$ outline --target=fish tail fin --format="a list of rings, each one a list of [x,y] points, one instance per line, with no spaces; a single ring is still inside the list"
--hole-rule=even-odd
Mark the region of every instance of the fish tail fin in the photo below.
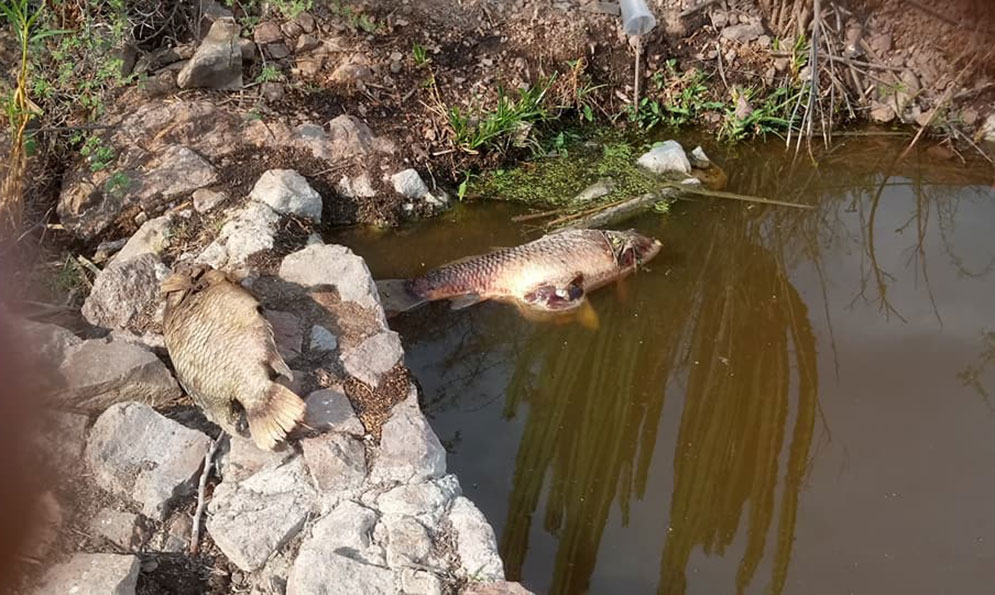
[[[408,281],[404,279],[388,279],[384,280],[376,281],[376,284],[382,305],[388,317],[414,309],[428,302],[427,299],[414,295],[408,288]]]
[[[259,404],[248,409],[246,413],[251,436],[256,445],[263,450],[272,450],[296,425],[303,418],[305,410],[305,403],[298,395],[286,387],[276,383],[271,383]]]

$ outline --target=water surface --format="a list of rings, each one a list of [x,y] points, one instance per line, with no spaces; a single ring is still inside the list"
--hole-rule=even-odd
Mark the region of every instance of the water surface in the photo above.
[[[449,451],[448,465],[495,528],[508,575],[538,593],[983,593],[995,586],[995,409],[987,394],[995,390],[995,178],[990,164],[918,152],[896,165],[905,143],[855,139],[794,163],[780,143],[714,154],[730,173],[730,190],[815,205],[810,211],[716,203],[713,199],[680,202],[670,216],[646,215],[630,224],[664,241],[664,252],[638,275],[592,295],[599,328],[527,321],[508,305],[485,304],[454,313],[441,303],[392,320],[405,341],[408,363],[424,389],[426,413]],[[367,258],[377,278],[411,276],[441,263],[534,238],[537,233],[509,220],[520,208],[489,202],[458,209],[440,219],[382,235],[354,231],[337,238]]]

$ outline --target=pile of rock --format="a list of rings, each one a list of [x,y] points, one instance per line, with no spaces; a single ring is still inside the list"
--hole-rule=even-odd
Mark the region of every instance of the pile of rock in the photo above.
[[[208,537],[237,571],[231,572],[231,587],[261,593],[321,593],[335,585],[335,592],[390,593],[443,593],[465,584],[470,592],[482,584],[499,592],[524,592],[506,584],[493,530],[473,503],[463,496],[457,478],[445,472],[445,451],[420,410],[416,388],[405,379],[400,338],[388,328],[372,278],[363,260],[343,246],[327,245],[315,236],[307,246],[282,258],[274,271],[253,273],[244,281],[259,297],[274,325],[279,348],[295,372],[296,390],[308,389],[305,426],[278,452],[259,451],[248,439],[232,438],[217,457],[218,482],[208,497],[204,525]],[[79,554],[47,571],[40,592],[134,593],[137,579],[161,553],[181,554],[190,548],[193,510],[205,456],[212,446],[211,427],[199,416],[160,412],[182,401],[182,391],[162,359],[161,338],[151,330],[141,337],[127,331],[137,314],[156,307],[155,288],[165,269],[158,257],[172,219],[148,221],[103,271],[85,309],[94,324],[112,330],[106,337],[82,340],[58,326],[23,323],[63,382],[56,395],[50,431],[38,441],[63,470],[83,468],[96,486],[112,496],[112,504],[96,512],[89,526],[108,546],[107,553]],[[257,182],[246,205],[233,212],[214,243],[187,258],[206,260],[221,245],[226,259],[213,263],[228,268],[247,261],[247,236],[272,238],[271,221],[287,214],[321,221],[321,199],[300,175],[288,170],[267,172]],[[347,392],[357,382],[370,394],[391,393],[395,402],[375,429],[363,425]]]

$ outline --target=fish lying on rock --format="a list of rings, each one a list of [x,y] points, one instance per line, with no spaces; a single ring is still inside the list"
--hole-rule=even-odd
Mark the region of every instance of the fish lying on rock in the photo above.
[[[437,268],[413,279],[390,279],[377,282],[385,310],[391,315],[410,310],[430,301],[450,299],[453,308],[458,309],[486,300],[509,301],[530,310],[545,312],[564,312],[574,310],[586,303],[586,294],[626,276],[657,255],[662,245],[658,240],[641,235],[634,231],[611,231],[592,229],[578,229],[554,233],[517,247],[500,249],[485,255],[469,257]]]
[[[196,266],[172,275],[162,282],[161,290],[166,296],[164,323],[164,340],[181,385],[212,421],[231,435],[240,435],[239,424],[241,416],[236,403],[245,411],[250,435],[259,448],[270,450],[304,417],[305,404],[297,394],[274,381],[279,375],[291,379],[291,371],[277,351],[272,328],[262,315],[260,305],[252,295],[221,272],[204,266]]]

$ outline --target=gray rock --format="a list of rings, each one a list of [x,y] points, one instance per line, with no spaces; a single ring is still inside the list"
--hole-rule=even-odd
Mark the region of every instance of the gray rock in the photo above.
[[[367,338],[356,347],[345,352],[342,356],[342,362],[347,373],[372,387],[378,387],[383,376],[401,362],[403,357],[403,350],[398,333],[387,330]]]
[[[231,562],[244,571],[254,571],[262,567],[273,554],[301,530],[315,501],[316,493],[310,483],[302,458],[297,456],[277,466],[268,467],[239,483],[224,481],[216,489],[208,509],[207,529],[218,546]]]
[[[339,389],[330,388],[313,392],[305,400],[307,408],[305,414],[304,424],[318,430],[361,435],[365,433],[365,429],[355,413],[347,396]]]
[[[260,45],[264,45],[281,42],[283,41],[283,35],[281,29],[275,22],[269,21],[265,21],[258,24],[253,31],[253,36],[256,43]]]
[[[267,467],[277,467],[294,455],[294,451],[285,445],[278,450],[268,451],[259,449],[251,440],[235,436],[230,437],[228,450],[219,459],[218,466],[224,481],[237,483],[248,478]]]
[[[653,146],[651,150],[640,157],[637,164],[655,174],[678,173],[689,174],[691,170],[690,162],[682,147],[677,141],[668,140]]]
[[[301,440],[303,455],[315,483],[320,491],[324,493],[342,492],[352,490],[362,485],[367,473],[365,449],[361,442],[345,434],[330,433],[318,437]]]
[[[201,188],[193,192],[193,206],[195,211],[202,214],[210,211],[228,198],[225,193],[213,191],[205,188]]]
[[[576,195],[572,202],[575,204],[581,204],[604,197],[613,192],[616,186],[614,180],[607,178],[599,180]]]
[[[367,59],[363,56],[350,56],[337,67],[336,67],[331,76],[331,80],[337,83],[348,86],[358,86],[373,79],[373,72]]]
[[[338,339],[336,335],[324,327],[319,325],[312,326],[310,337],[310,350],[320,352],[331,352],[338,348]]]
[[[870,118],[875,122],[882,123],[886,123],[890,122],[896,118],[896,113],[894,107],[888,103],[884,103],[873,100],[871,102]]]
[[[377,140],[368,126],[354,116],[343,114],[335,118],[329,122],[329,131],[328,136],[333,148],[333,153],[340,158],[366,155],[384,149],[384,145]]]
[[[133,343],[96,339],[86,341],[71,352],[60,369],[66,383],[65,389],[58,394],[58,400],[75,409],[98,412],[116,403],[128,400],[138,400],[153,406],[161,406],[171,403],[182,395],[180,388],[163,363],[149,350]]]
[[[494,531],[478,508],[467,498],[461,496],[456,498],[449,513],[449,518],[456,533],[456,543],[462,566],[467,575],[483,581],[496,581],[504,579],[504,567],[498,552],[496,539]]]
[[[982,125],[978,134],[981,139],[988,142],[995,142],[995,112],[987,116]]]
[[[427,529],[423,524],[413,517],[405,515],[385,514],[380,522],[386,527],[387,540],[386,549],[386,557],[388,566],[395,568],[416,564],[425,564],[432,549],[432,540]]]
[[[291,55],[291,49],[284,43],[274,43],[265,46],[264,51],[272,60],[281,60]]]
[[[252,255],[273,248],[276,228],[280,216],[263,203],[249,202],[244,208],[236,212],[223,226],[217,238],[196,257],[195,262],[207,264],[219,269],[237,268],[245,264]]]
[[[382,312],[376,287],[365,261],[346,247],[338,245],[311,245],[284,258],[279,271],[279,276],[286,281],[308,287],[327,285],[334,286],[343,301],[352,301],[363,307],[378,310]]]
[[[180,88],[203,88],[237,90],[242,87],[242,53],[239,43],[240,27],[231,17],[216,20],[192,57],[178,74],[177,81]]]
[[[432,573],[425,570],[419,570],[412,568],[401,568],[401,583],[403,592],[407,595],[442,595],[443,591],[442,581]]]
[[[287,595],[329,595],[341,593],[392,594],[396,592],[393,572],[381,566],[384,562],[383,551],[372,543],[371,535],[377,519],[375,512],[351,501],[345,501],[340,503],[327,515],[314,524],[310,536],[304,541],[290,574],[287,586]]]
[[[295,45],[295,53],[301,53],[306,52],[321,46],[321,41],[314,36],[309,34],[301,34],[298,38]]]
[[[266,310],[262,314],[272,327],[277,348],[282,358],[287,362],[291,362],[301,355],[303,342],[303,332],[301,319],[293,313],[273,310]]]
[[[96,264],[100,264],[105,262],[122,249],[130,238],[121,238],[117,240],[107,241],[102,241],[97,247],[91,260]]]
[[[177,514],[169,521],[161,538],[160,549],[165,552],[176,553],[183,553],[188,551],[190,544],[192,532],[192,520],[189,514],[181,511]]]
[[[723,28],[720,34],[722,38],[738,42],[747,42],[755,40],[765,33],[761,24],[757,22],[750,22],[730,26]]]
[[[168,247],[171,233],[172,217],[168,215],[152,219],[144,223],[131,237],[111,262],[123,262],[147,254],[158,256]]]
[[[203,433],[188,428],[157,413],[149,406],[134,401],[111,406],[97,420],[92,429],[85,453],[88,465],[93,472],[98,485],[110,492],[128,497],[142,506],[143,515],[160,520],[165,518],[168,507],[176,497],[191,493],[210,441]]]
[[[314,33],[316,30],[316,22],[314,16],[310,13],[306,11],[302,11],[294,18],[294,22],[298,24],[304,33]]]
[[[376,503],[379,510],[385,514],[404,515],[418,518],[430,526],[434,526],[446,514],[455,498],[460,495],[461,491],[458,481],[453,475],[447,475],[436,480],[417,483],[403,484],[389,490],[377,497]]]
[[[429,193],[429,189],[415,169],[407,169],[393,175],[391,178],[392,183],[396,192],[401,195],[413,199],[420,199]]]
[[[198,153],[188,146],[175,144],[167,147],[156,157],[156,165],[148,169],[145,175],[136,180],[127,201],[129,203],[136,202],[144,207],[154,207],[166,201],[185,196],[196,190],[216,183],[220,179],[212,165]]]
[[[276,82],[264,82],[260,88],[260,93],[264,100],[269,103],[275,103],[281,101],[285,95],[285,89],[283,84]]]
[[[296,21],[292,20],[281,24],[281,30],[285,37],[291,39],[295,39],[303,33],[303,29]]]
[[[690,162],[693,167],[703,169],[708,168],[712,163],[703,150],[701,146],[696,146],[690,155]]]
[[[80,554],[75,555],[67,562],[54,567],[46,573],[36,593],[40,595],[68,594],[77,595],[135,595],[140,565],[139,559],[132,555],[102,554]]]
[[[343,176],[336,185],[336,191],[343,196],[350,198],[370,198],[376,196],[377,192],[373,187],[368,175],[363,173],[351,178],[348,176]]]
[[[250,194],[251,199],[264,203],[279,214],[295,215],[307,218],[317,223],[321,222],[322,206],[322,198],[308,183],[306,179],[294,170],[269,170],[262,174]]]
[[[39,364],[48,369],[58,367],[63,361],[71,350],[84,341],[67,329],[53,324],[42,323],[24,319],[17,319],[14,324],[14,329],[23,345],[30,346],[30,353],[35,356]]]
[[[132,513],[120,511],[109,508],[102,508],[90,523],[93,531],[107,539],[112,543],[126,550],[136,550],[140,548],[145,539],[145,532],[139,516]]]
[[[371,478],[374,482],[398,482],[405,483],[424,480],[440,476],[445,472],[446,462],[446,453],[439,440],[420,410],[417,399],[417,389],[411,385],[407,398],[392,409],[390,418],[382,426],[380,446],[376,450],[375,459],[372,463]]]
[[[92,324],[111,329],[119,329],[126,328],[140,316],[154,310],[160,299],[159,284],[170,273],[155,254],[143,254],[128,260],[116,258],[100,272],[95,281],[93,287],[82,308],[82,313],[85,319]]]

